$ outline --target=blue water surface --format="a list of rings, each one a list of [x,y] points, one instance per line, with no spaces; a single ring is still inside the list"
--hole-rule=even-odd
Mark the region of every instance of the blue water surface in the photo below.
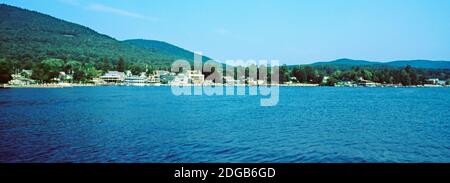
[[[260,96],[174,96],[170,87],[75,87],[56,89],[0,89],[0,162],[450,162],[450,88],[346,88],[324,87],[281,87],[278,105],[271,107],[260,107]]]

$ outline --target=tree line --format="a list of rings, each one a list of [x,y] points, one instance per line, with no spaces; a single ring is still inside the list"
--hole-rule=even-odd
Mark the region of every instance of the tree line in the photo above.
[[[279,79],[280,83],[292,82],[318,84],[330,86],[334,86],[338,81],[351,81],[355,82],[362,79],[384,84],[400,84],[405,86],[425,84],[427,79],[432,78],[437,78],[448,82],[450,77],[450,69],[420,69],[409,66],[402,68],[384,67],[386,68],[370,67],[360,67],[356,66],[348,69],[344,69],[332,66],[320,66],[304,65],[292,66],[282,65],[279,69]],[[13,59],[0,59],[0,83],[6,83],[12,79],[11,74],[19,73],[23,69],[32,69],[32,76],[26,76],[26,72],[21,74],[23,75],[42,83],[46,83],[51,82],[53,78],[57,78],[62,71],[72,76],[71,82],[86,83],[108,71],[115,70],[122,72],[129,70],[134,74],[138,74],[144,72],[151,73],[155,70],[171,70],[167,67],[160,67],[139,63],[131,63],[127,64],[124,58],[120,57],[116,60],[111,60],[105,57],[96,62],[90,61],[81,61],[65,58],[47,58],[39,62],[31,64]],[[249,68],[245,68],[245,74],[248,78]],[[270,79],[270,73],[266,78],[257,78],[260,79]],[[324,84],[324,77],[329,77]],[[203,74],[208,75],[212,73],[211,72]]]
[[[72,76],[72,79],[68,82],[86,83],[91,81],[92,79],[100,76],[108,71],[115,70],[123,73],[125,70],[129,70],[134,74],[138,74],[144,72],[150,73],[159,68],[141,63],[134,63],[126,64],[126,61],[121,57],[116,61],[111,61],[106,57],[97,62],[86,62],[70,59],[48,58],[33,64],[31,66],[22,64],[18,61],[13,59],[0,59],[0,83],[6,83],[12,79],[12,74],[20,74],[28,78],[33,79],[41,83],[51,83],[53,78],[58,78],[61,71]],[[24,69],[33,71],[31,75],[21,72]]]
[[[450,70],[446,69],[422,69],[414,68],[409,65],[403,68],[395,68],[387,67],[383,68],[371,67],[360,67],[356,66],[346,70],[341,70],[331,66],[320,66],[316,67],[308,65],[303,65],[291,67],[284,65],[280,67],[280,82],[285,83],[291,81],[302,83],[322,84],[323,85],[333,86],[340,81],[349,81],[356,82],[362,79],[384,84],[400,84],[404,86],[417,85],[422,85],[427,83],[426,79],[433,78],[437,78],[448,82],[450,77]],[[329,77],[324,84],[324,77]]]

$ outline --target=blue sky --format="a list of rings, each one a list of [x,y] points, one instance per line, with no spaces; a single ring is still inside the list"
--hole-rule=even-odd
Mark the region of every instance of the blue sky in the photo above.
[[[279,0],[149,0],[6,0],[0,0],[4,3],[34,10],[89,27],[101,33],[106,34],[120,40],[138,38],[162,40],[193,51],[198,51],[220,61],[231,59],[277,59],[286,64],[296,64],[347,58],[380,61],[416,59],[450,60],[450,0],[444,0]]]

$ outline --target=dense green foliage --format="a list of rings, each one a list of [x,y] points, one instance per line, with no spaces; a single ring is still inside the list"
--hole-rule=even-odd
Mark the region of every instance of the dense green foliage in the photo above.
[[[288,66],[280,66],[280,81],[284,82],[291,81],[290,77],[295,77],[297,83],[308,83],[321,84],[333,86],[337,81],[352,81],[367,80],[384,84],[401,84],[405,86],[412,85],[421,85],[426,83],[426,79],[433,78],[437,78],[444,81],[450,79],[450,69],[424,69],[414,68],[408,65],[404,68],[388,67],[377,67],[369,66],[361,67],[357,66],[347,69],[342,69],[342,67],[329,65],[324,66],[304,65],[298,66],[290,66],[288,70]],[[326,76],[330,77],[326,83],[322,83],[323,79]]]
[[[194,61],[194,53],[190,51],[184,49],[165,42],[153,40],[135,39],[131,39],[133,40],[127,40],[123,42],[142,48],[146,48],[145,49],[151,52],[155,52],[162,53],[167,55],[171,55],[176,59],[184,59],[191,62]],[[212,60],[211,58],[204,56],[202,58],[203,63],[207,61]]]
[[[12,69],[10,64],[3,59],[4,60],[0,60],[0,83],[7,83],[10,79],[11,81],[11,76],[12,72],[11,74]]]
[[[52,78],[57,78],[59,75],[60,70],[62,70],[64,63],[62,60],[58,59],[47,59],[36,65],[33,68],[33,73],[31,77],[33,79],[40,80],[38,81],[50,82]]]
[[[319,71],[310,66],[298,66],[292,70],[292,76],[296,78],[298,82],[303,83],[318,83],[322,82],[324,74],[320,74]]]
[[[102,72],[96,69],[93,63],[82,63],[74,60],[64,61],[60,59],[46,59],[39,63],[34,65],[32,74],[31,78],[44,83],[52,82],[52,79],[59,78],[60,72],[64,71],[66,73],[74,75],[68,82],[87,82],[93,78],[98,77]]]

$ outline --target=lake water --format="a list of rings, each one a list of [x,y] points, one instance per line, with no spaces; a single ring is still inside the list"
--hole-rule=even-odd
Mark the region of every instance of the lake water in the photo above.
[[[58,89],[0,89],[0,162],[450,162],[450,88],[344,88],[322,87],[280,87],[280,101],[276,107],[262,107],[258,104],[262,96],[173,96],[170,87],[81,87]]]

